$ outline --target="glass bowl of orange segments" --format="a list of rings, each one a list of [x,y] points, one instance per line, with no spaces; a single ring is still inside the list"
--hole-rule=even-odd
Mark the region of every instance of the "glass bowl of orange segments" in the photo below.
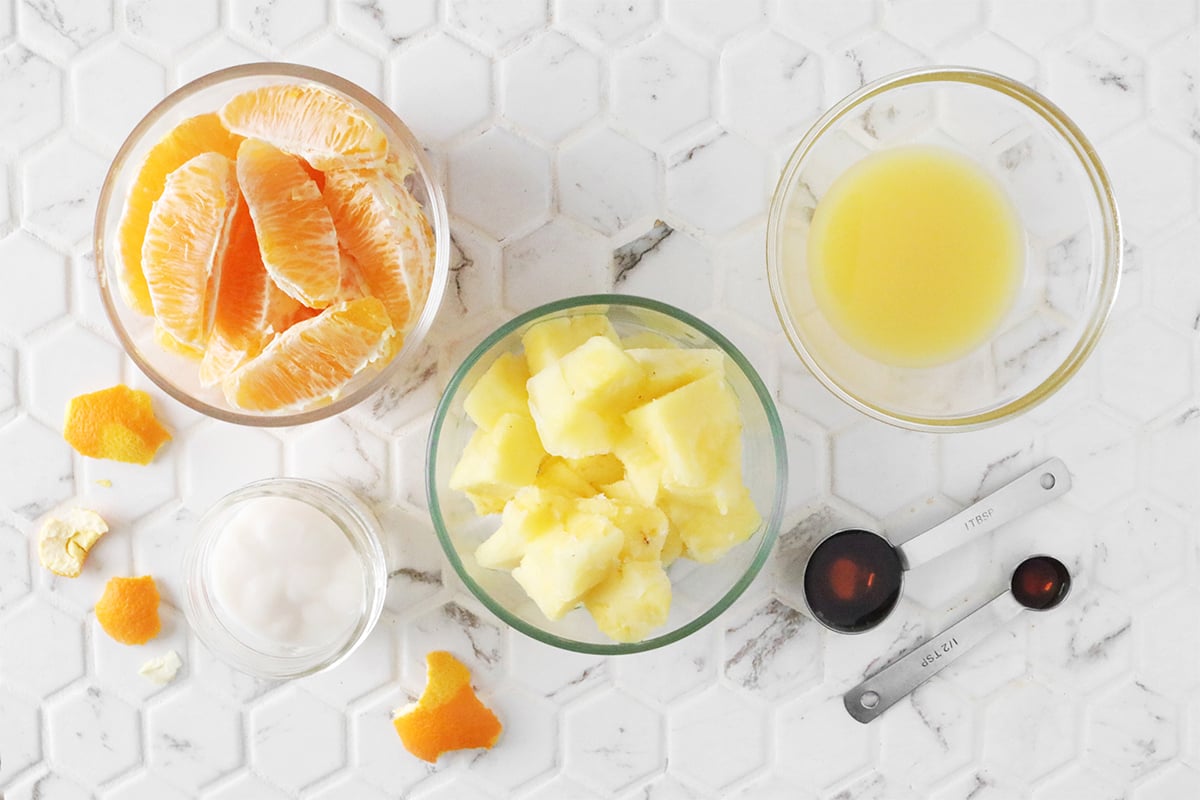
[[[288,63],[253,63],[215,71],[180,87],[155,106],[133,129],[115,156],[101,189],[94,229],[96,268],[103,302],[116,334],[131,359],[157,386],[191,409],[228,422],[256,426],[288,426],[320,420],[351,408],[410,366],[438,311],[449,273],[450,236],[445,201],[418,140],[392,110],[363,88],[326,71]],[[157,270],[163,253],[188,252],[221,230],[206,282],[191,270],[183,281]],[[175,239],[170,221],[206,218],[189,209],[211,209],[214,186],[225,186],[226,214],[222,223],[201,225]],[[260,107],[247,103],[235,121],[247,135],[231,134],[217,112],[238,96],[283,100]],[[311,224],[322,205],[337,224],[333,251],[327,236],[314,243],[308,239],[313,229],[327,232],[325,223]],[[271,202],[282,194],[309,202],[305,209],[271,210]],[[186,210],[159,203],[168,194],[189,200]],[[305,179],[317,184],[316,200],[308,186],[292,195],[291,183]],[[375,190],[385,176],[404,199]],[[350,235],[341,223],[352,218],[367,220]],[[381,209],[353,205],[384,196]],[[143,262],[151,237],[156,260]],[[255,260],[270,265],[265,283]]]

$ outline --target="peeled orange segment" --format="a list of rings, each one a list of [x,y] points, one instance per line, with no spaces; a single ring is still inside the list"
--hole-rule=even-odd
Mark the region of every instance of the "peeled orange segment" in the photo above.
[[[225,129],[216,113],[207,113],[184,120],[149,150],[137,174],[125,204],[118,230],[119,249],[122,263],[121,286],[127,304],[135,310],[147,315],[153,314],[152,303],[141,263],[142,249],[152,206],[162,195],[168,175],[194,157],[205,152],[215,152],[233,160],[242,138]]]
[[[434,255],[433,235],[420,206],[399,181],[393,180],[388,170],[375,172],[336,170],[327,173],[324,197],[333,219],[342,246],[353,256],[372,295],[382,300],[397,330],[408,331],[419,315],[429,291]]]
[[[388,149],[387,136],[376,121],[352,102],[327,89],[310,85],[278,84],[247,91],[229,100],[218,114],[226,127],[240,135],[264,140],[285,151],[302,158],[318,170],[341,168],[371,168],[382,165]]]
[[[263,264],[274,282],[288,295],[310,307],[323,309],[337,297],[340,278],[340,264],[337,233],[320,191],[296,158],[268,143],[257,139],[246,139],[239,148],[237,159],[237,177],[252,217]]]
[[[226,397],[232,405],[248,410],[267,411],[301,408],[334,398],[349,381],[371,363],[389,353],[395,333],[382,303],[372,296],[331,305],[314,318],[297,323],[274,339],[259,355],[246,363],[222,382]]]
[[[234,163],[224,156],[210,151],[192,158],[169,175],[162,194],[152,206],[142,247],[141,262],[156,320],[166,332],[185,345],[202,349],[211,326],[210,286],[215,268],[227,244],[230,222],[240,202]]]
[[[410,753],[428,762],[435,762],[441,754],[453,750],[477,748],[492,748],[504,729],[496,715],[478,699],[471,686],[469,669],[448,652],[436,651],[427,655],[427,685],[416,705],[397,710],[393,723],[402,743]]]
[[[221,268],[219,285],[217,289],[213,328],[201,361],[199,373],[201,385],[211,386],[219,382],[243,363],[261,352],[273,334],[290,326],[292,318],[303,305],[282,292],[268,275],[262,261],[252,219],[244,203],[232,221],[230,240]]]

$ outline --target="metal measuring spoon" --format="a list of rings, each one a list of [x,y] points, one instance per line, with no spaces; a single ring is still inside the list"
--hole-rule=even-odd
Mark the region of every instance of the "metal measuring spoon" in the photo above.
[[[813,617],[830,629],[844,633],[864,632],[883,622],[895,607],[900,597],[904,572],[934,559],[978,536],[1001,526],[1065,493],[1071,486],[1070,474],[1061,459],[1052,458],[930,529],[891,541],[879,534],[861,529],[841,530],[829,535],[817,545],[806,565],[804,577],[804,597]]]
[[[1012,620],[1024,609],[1039,611],[1049,610],[1059,605],[1067,595],[1071,584],[1070,574],[1062,562],[1050,556],[1039,555],[1027,558],[1014,570],[1009,590],[999,595],[960,621],[925,642],[844,694],[844,705],[852,717],[862,723],[869,722],[954,661],[997,629]]]

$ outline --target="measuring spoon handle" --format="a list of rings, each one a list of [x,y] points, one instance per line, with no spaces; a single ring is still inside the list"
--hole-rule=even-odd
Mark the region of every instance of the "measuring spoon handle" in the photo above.
[[[934,559],[978,536],[987,533],[1064,494],[1071,486],[1071,475],[1060,458],[1051,458],[1043,463],[965,509],[924,532],[920,532],[901,542],[895,542],[905,569],[911,569]]]
[[[844,704],[851,717],[864,724],[873,720],[899,700],[908,695],[930,678],[955,661],[963,654],[1020,613],[1022,607],[1010,592],[1006,591],[974,612],[863,681],[844,695]]]

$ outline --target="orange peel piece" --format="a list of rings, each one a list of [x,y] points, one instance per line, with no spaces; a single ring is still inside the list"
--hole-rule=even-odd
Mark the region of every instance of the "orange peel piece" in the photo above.
[[[95,608],[96,617],[102,629],[117,642],[128,645],[141,645],[156,637],[161,630],[161,622],[158,610],[160,595],[153,577],[147,575],[138,577],[113,577],[107,582],[103,593]]]
[[[63,438],[80,454],[88,457],[113,460],[144,465],[150,463],[161,446],[171,439],[171,433],[155,418],[149,393],[120,384],[112,387],[72,398],[67,407]]]
[[[417,703],[396,711],[393,724],[405,748],[414,755],[430,763],[436,762],[441,754],[454,750],[480,748],[490,749],[498,740],[503,727],[496,715],[479,700],[470,684],[470,673],[467,667],[451,654],[444,651],[435,651],[427,654],[427,685]]]

